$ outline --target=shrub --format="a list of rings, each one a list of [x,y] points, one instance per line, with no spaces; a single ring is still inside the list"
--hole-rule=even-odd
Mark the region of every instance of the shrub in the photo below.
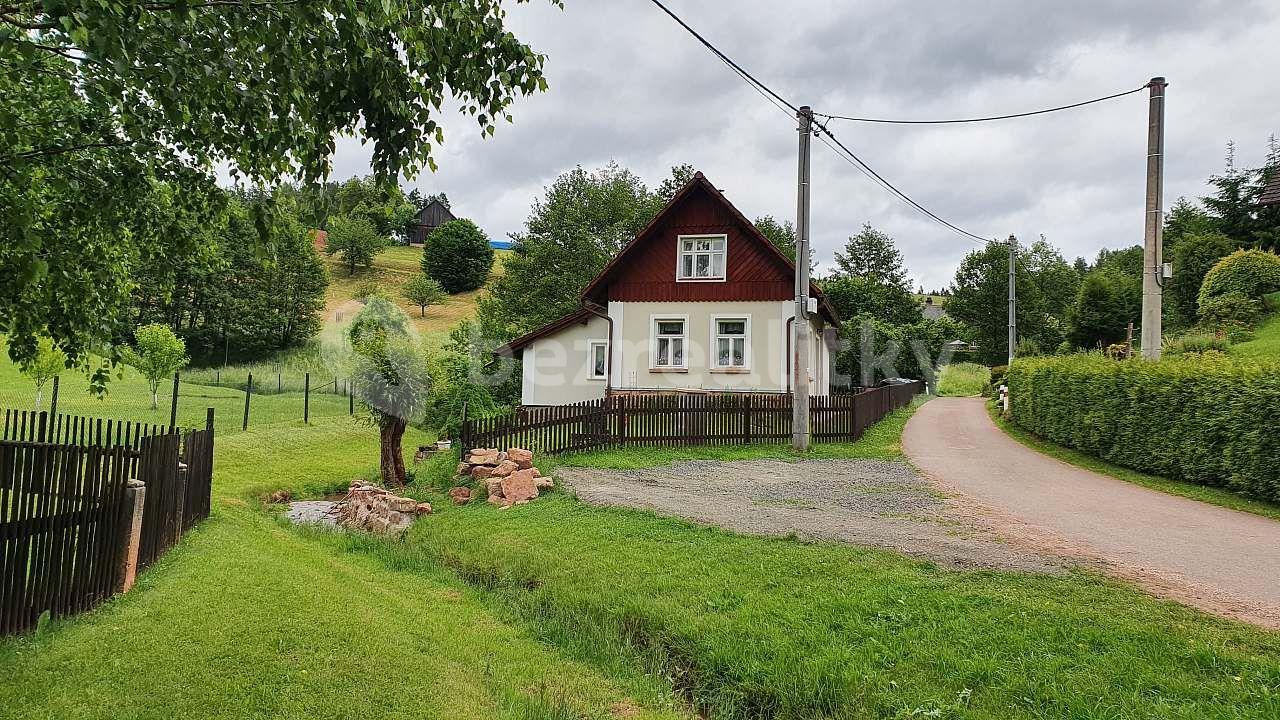
[[[189,362],[185,344],[168,326],[160,324],[149,324],[138,328],[135,332],[136,347],[125,346],[121,352],[121,358],[124,363],[133,367],[147,380],[151,395],[152,410],[158,407],[158,388],[160,381],[179,371]]]
[[[330,255],[339,254],[350,275],[355,273],[357,266],[370,267],[375,256],[387,247],[389,239],[378,234],[373,224],[363,218],[338,215],[329,219],[325,252]]]
[[[1252,299],[1259,299],[1268,294],[1280,291],[1280,257],[1273,253],[1259,250],[1240,250],[1225,257],[1212,267],[1206,275],[1199,291],[1198,303],[1202,313],[1205,304],[1213,298],[1231,293],[1238,293]]]
[[[494,252],[486,235],[470,220],[460,219],[447,222],[433,232],[425,245],[422,260],[422,271],[437,280],[446,291],[453,294],[477,289],[483,285],[491,271],[494,259]]]
[[[354,293],[353,299],[363,302],[367,302],[376,297],[386,298],[387,294],[382,288],[381,284],[376,279],[365,279],[358,284]]]
[[[1213,352],[1170,357],[1158,362],[1131,361],[1115,362],[1094,354],[1018,359],[1008,371],[1013,420],[1020,426],[1047,439],[1136,470],[1203,485],[1217,486],[1280,503],[1280,433],[1274,432],[1275,409],[1280,406],[1280,362],[1244,360]]]
[[[1201,323],[1207,327],[1221,327],[1231,325],[1254,327],[1262,316],[1262,302],[1235,291],[1208,298],[1200,307]]]
[[[1194,323],[1198,316],[1198,294],[1205,276],[1212,267],[1236,248],[1235,243],[1220,232],[1187,234],[1176,242],[1171,253],[1175,275],[1165,284],[1165,296],[1183,327]]]
[[[446,296],[446,292],[439,282],[427,275],[420,273],[412,277],[402,288],[402,295],[411,302],[420,307],[421,316],[425,317],[425,307],[442,303]]]
[[[1182,355],[1192,353],[1200,353],[1213,351],[1225,353],[1230,343],[1225,337],[1219,337],[1212,333],[1191,333],[1167,342],[1164,351],[1172,355]]]

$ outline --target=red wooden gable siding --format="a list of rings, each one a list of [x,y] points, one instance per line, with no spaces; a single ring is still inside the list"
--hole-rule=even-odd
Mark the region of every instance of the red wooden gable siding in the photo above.
[[[678,205],[671,208],[653,229],[653,234],[643,245],[634,248],[608,286],[608,301],[743,301],[788,300],[794,297],[793,280],[789,270],[781,265],[775,255],[743,231],[740,223],[722,201],[712,198],[705,190],[697,189]],[[726,281],[676,282],[678,235],[725,234],[727,238]]]

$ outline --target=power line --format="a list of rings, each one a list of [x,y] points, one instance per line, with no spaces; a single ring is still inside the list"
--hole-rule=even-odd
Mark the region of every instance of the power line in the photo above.
[[[822,123],[814,123],[819,129],[819,139],[841,157],[895,195],[923,214],[966,238],[985,244],[988,239],[968,231],[940,217],[914,200],[884,178],[854,153],[838,139]],[[839,151],[823,138],[822,134],[826,135],[839,147]]]
[[[836,138],[823,124],[814,122],[815,125],[844,151],[840,156],[853,164],[859,171],[920,212],[948,228],[966,237],[985,243],[987,239],[967,231],[940,217],[904,193],[878,173]],[[711,52],[732,69],[746,82],[772,102],[776,100],[796,114],[800,112],[798,107],[756,78],[729,57],[658,0],[650,1],[700,42]],[[819,139],[829,146],[819,133]]]
[[[819,116],[834,120],[839,120],[869,123],[913,125],[976,123],[1025,117],[1038,115],[1076,108],[1125,96],[1139,92],[1148,88],[1148,84],[1140,87],[1097,98],[1060,106],[1024,112],[1001,115],[958,119],[927,119],[921,120],[872,118],[837,115],[814,112]]]

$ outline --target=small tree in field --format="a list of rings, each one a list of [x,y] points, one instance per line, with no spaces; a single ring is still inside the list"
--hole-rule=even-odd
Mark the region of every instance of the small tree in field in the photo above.
[[[123,362],[137,369],[149,383],[153,410],[158,408],[158,391],[159,383],[186,366],[189,360],[184,343],[169,327],[159,324],[150,324],[138,328],[135,333],[135,347],[125,347],[121,353]]]
[[[494,261],[494,252],[486,235],[470,220],[460,219],[444,223],[432,233],[424,248],[422,259],[422,271],[435,279],[451,294],[474,290],[482,286],[488,277]]]
[[[354,274],[357,266],[369,267],[377,254],[386,248],[388,241],[386,237],[379,235],[373,224],[365,218],[346,216],[336,216],[329,219],[325,252],[330,256],[340,253],[342,262],[347,268],[349,274]]]
[[[362,321],[367,309],[353,322],[351,339],[355,354],[356,368],[354,374],[356,397],[374,425],[379,429],[380,451],[380,472],[383,483],[390,488],[405,485],[406,477],[403,459],[402,439],[409,420],[419,417],[425,409],[431,384],[425,358],[415,343],[396,326],[377,326],[375,320],[368,318]]]
[[[425,317],[425,308],[430,305],[441,304],[445,299],[447,294],[439,282],[424,273],[413,276],[402,288],[403,297],[421,308],[421,316]]]
[[[45,337],[39,340],[35,357],[21,368],[21,372],[32,380],[36,384],[35,410],[40,411],[42,401],[43,387],[66,367],[66,354],[54,345],[51,338]]]

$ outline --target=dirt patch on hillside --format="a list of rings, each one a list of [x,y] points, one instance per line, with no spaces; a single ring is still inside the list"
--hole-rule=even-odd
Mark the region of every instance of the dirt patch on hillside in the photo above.
[[[584,501],[596,505],[638,508],[715,525],[741,533],[771,536],[794,536],[809,540],[835,540],[893,550],[955,568],[991,568],[1038,572],[1061,572],[1065,566],[1060,558],[1023,549],[1001,541],[961,503],[941,495],[906,463],[870,460],[831,460],[798,462],[759,460],[730,462],[690,461],[640,470],[605,470],[590,468],[559,468],[556,474]]]

